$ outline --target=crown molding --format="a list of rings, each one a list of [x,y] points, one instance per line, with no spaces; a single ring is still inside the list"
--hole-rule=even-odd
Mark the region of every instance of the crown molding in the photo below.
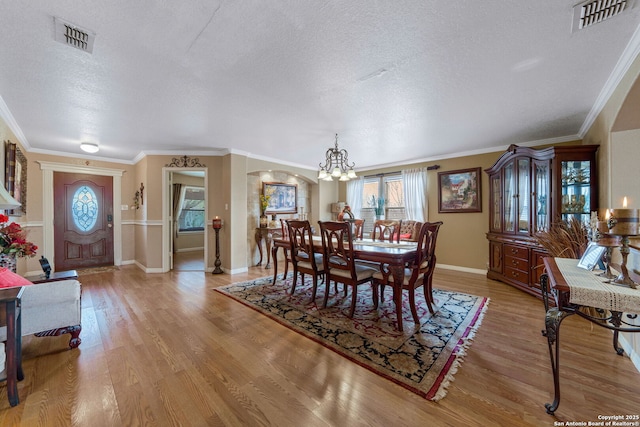
[[[584,137],[599,115],[623,78],[628,71],[634,61],[640,53],[640,26],[638,26],[605,84],[588,114],[579,131],[580,140]]]

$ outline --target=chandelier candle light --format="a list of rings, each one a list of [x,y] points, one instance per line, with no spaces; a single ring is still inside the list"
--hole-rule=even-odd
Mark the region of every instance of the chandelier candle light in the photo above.
[[[335,135],[335,147],[327,150],[325,165],[319,164],[320,169],[319,170],[318,179],[329,181],[333,181],[333,178],[337,178],[341,181],[348,181],[357,177],[356,173],[353,169],[356,164],[348,162],[348,152],[344,149],[338,149],[338,134]]]
[[[626,285],[634,289],[638,286],[630,277],[626,266],[628,254],[630,253],[629,244],[629,237],[640,234],[639,223],[639,215],[637,209],[627,209],[627,197],[624,197],[622,209],[612,209],[606,213],[610,216],[607,221],[607,226],[611,235],[620,236],[622,241],[622,246],[620,250],[622,256],[621,273],[612,283]]]

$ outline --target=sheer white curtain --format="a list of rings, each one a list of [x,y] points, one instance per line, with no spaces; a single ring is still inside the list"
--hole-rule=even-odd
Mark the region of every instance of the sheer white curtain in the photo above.
[[[362,199],[363,195],[364,183],[364,177],[358,177],[357,179],[353,179],[347,182],[346,190],[347,198],[346,202],[350,207],[353,214],[355,218],[361,218]]]
[[[407,219],[423,222],[428,221],[428,207],[426,190],[427,188],[427,174],[425,168],[419,169],[410,169],[402,171],[405,210]]]

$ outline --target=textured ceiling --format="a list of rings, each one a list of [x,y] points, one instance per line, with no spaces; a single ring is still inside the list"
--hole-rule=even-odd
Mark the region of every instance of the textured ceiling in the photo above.
[[[499,149],[512,143],[527,144],[568,140],[580,137],[614,85],[638,51],[640,6],[584,30],[571,32],[573,0],[544,0],[509,2],[502,0],[466,1],[384,0],[374,1],[263,0],[247,1],[136,1],[0,0],[0,96],[6,105],[2,109],[27,150],[81,156],[80,140],[99,142],[101,151],[93,157],[132,163],[143,155],[163,153],[202,154],[227,150],[316,169],[338,132],[340,148],[346,148],[357,169]],[[97,33],[92,55],[54,41],[54,16]]]

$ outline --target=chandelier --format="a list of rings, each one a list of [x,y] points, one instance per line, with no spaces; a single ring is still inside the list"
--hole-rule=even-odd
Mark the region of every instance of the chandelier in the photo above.
[[[353,169],[355,165],[354,163],[349,164],[348,159],[348,154],[346,150],[338,148],[338,136],[336,133],[335,140],[335,148],[329,148],[326,153],[326,160],[324,166],[319,163],[320,171],[319,169],[318,179],[330,181],[337,177],[340,181],[350,181],[348,180],[358,177]]]

